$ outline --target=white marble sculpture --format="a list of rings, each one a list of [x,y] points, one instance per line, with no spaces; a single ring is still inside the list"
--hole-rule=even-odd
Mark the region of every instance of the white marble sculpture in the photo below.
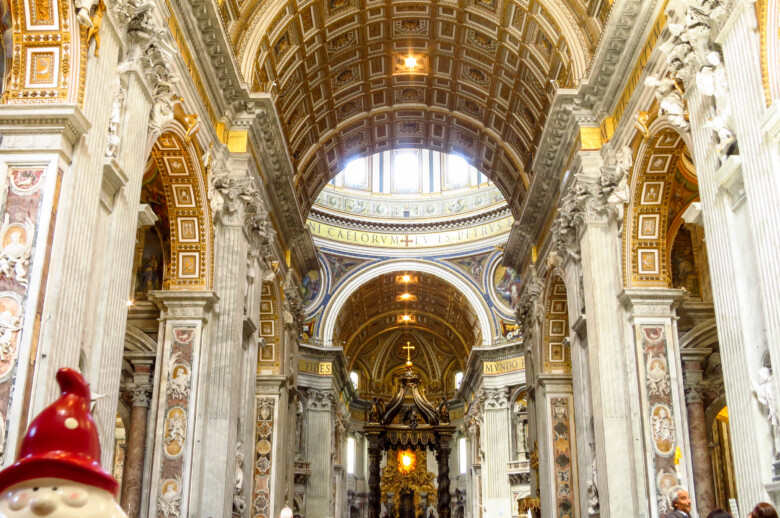
[[[758,380],[752,380],[753,386],[753,390],[758,400],[764,408],[765,416],[771,428],[773,438],[775,459],[780,458],[780,416],[774,390],[774,385],[773,374],[770,368],[766,367],[762,367],[758,372]]]
[[[647,86],[655,88],[655,94],[660,106],[660,112],[667,117],[670,122],[682,130],[687,131],[689,127],[689,123],[686,119],[686,108],[681,94],[677,87],[675,80],[669,77],[658,78],[650,75],[645,82]]]
[[[27,275],[27,270],[31,253],[35,227],[32,221],[28,218],[21,224],[14,224],[13,229],[9,219],[9,214],[6,214],[2,230],[0,230],[0,234],[4,239],[7,235],[9,241],[0,252],[0,276],[15,280],[20,286],[27,286],[28,282]]]
[[[16,343],[16,333],[21,330],[21,317],[12,314],[9,310],[0,311],[0,361],[6,361],[11,357]]]
[[[90,17],[91,10],[98,4],[98,0],[74,0],[77,22],[81,25],[87,27],[92,28],[93,24]]]

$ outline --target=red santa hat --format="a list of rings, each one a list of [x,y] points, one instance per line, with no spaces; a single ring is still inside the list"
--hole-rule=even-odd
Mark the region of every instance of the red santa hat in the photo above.
[[[100,446],[96,426],[89,411],[90,399],[90,390],[82,376],[74,369],[64,368],[58,371],[56,378],[62,393],[61,397],[40,413],[30,425],[21,445],[17,462],[0,472],[0,493],[12,486],[31,479],[44,478],[63,479],[103,489],[116,496],[119,486],[115,478],[100,466]]]

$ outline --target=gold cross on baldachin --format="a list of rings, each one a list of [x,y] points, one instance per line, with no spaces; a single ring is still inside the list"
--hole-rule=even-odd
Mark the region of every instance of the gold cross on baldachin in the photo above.
[[[410,361],[410,352],[415,349],[415,346],[411,346],[410,344],[411,343],[407,341],[407,345],[401,348],[407,351],[407,362]]]

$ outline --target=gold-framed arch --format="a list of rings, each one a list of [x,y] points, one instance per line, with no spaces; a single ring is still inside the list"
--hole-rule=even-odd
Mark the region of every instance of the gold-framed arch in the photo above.
[[[553,271],[548,277],[545,288],[544,308],[545,312],[542,347],[542,373],[571,373],[571,348],[567,344],[569,336],[568,292],[563,278],[557,271]]]
[[[641,140],[636,153],[630,179],[630,198],[625,214],[623,233],[623,261],[624,281],[625,287],[672,287],[672,273],[670,269],[670,255],[675,236],[682,223],[681,216],[687,206],[698,198],[698,192],[696,174],[686,137],[667,121],[657,118],[649,126],[648,135]]]
[[[82,104],[86,74],[87,48],[87,29],[76,22],[73,0],[4,0],[10,8],[10,22],[12,34],[12,47],[10,69],[4,82],[0,101],[4,104]]]
[[[213,268],[213,229],[207,193],[207,179],[201,164],[203,152],[196,139],[186,140],[187,128],[181,121],[175,120],[150,144],[149,157],[144,177],[159,173],[169,223],[170,253],[165,289],[178,290],[193,290],[208,289],[212,286]]]

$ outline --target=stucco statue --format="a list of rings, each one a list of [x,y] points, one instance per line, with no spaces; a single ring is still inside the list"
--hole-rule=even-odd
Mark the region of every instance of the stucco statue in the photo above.
[[[244,456],[241,450],[243,444],[239,442],[236,448],[236,465],[233,501],[233,509],[234,513],[243,513],[246,507],[246,500],[243,489],[244,477],[243,468]]]
[[[767,367],[762,367],[758,372],[758,380],[752,380],[753,390],[758,400],[764,408],[765,416],[770,426],[772,432],[775,458],[780,460],[780,416],[774,390],[774,384],[773,375],[771,369]]]
[[[589,480],[587,485],[588,505],[589,503],[588,512],[589,515],[594,515],[598,513],[600,509],[599,497],[597,483],[596,459],[594,455],[592,463],[592,472],[590,480]]]
[[[27,278],[27,270],[32,249],[33,238],[35,226],[29,218],[25,218],[25,222],[12,224],[10,223],[9,214],[6,214],[1,234],[4,241],[8,238],[8,242],[0,252],[0,276],[15,280],[19,285],[26,286],[29,281]]]
[[[655,94],[660,106],[660,112],[668,118],[670,122],[682,130],[687,131],[689,126],[685,104],[680,91],[674,79],[667,77],[659,78],[651,76],[646,79],[645,83],[647,86],[655,88]]]
[[[81,25],[90,28],[94,27],[90,16],[92,9],[97,6],[99,0],[74,0],[77,22]]]

